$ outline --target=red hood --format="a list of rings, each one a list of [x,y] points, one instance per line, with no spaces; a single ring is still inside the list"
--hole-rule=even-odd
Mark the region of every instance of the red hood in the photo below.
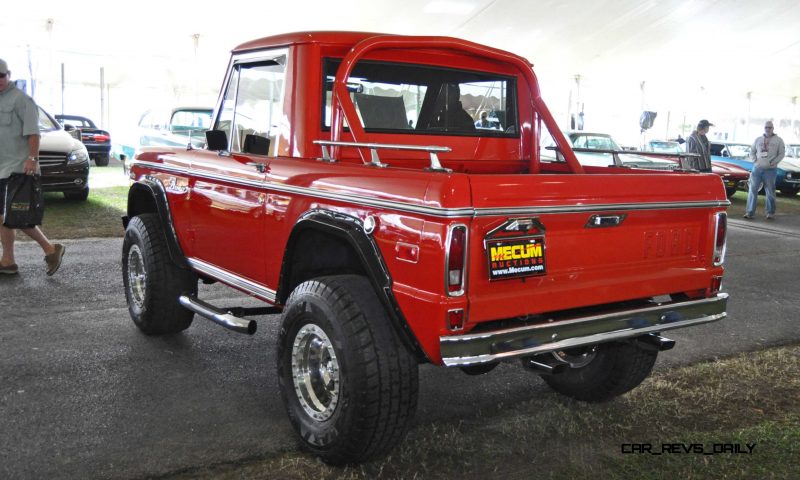
[[[717,161],[712,161],[712,172],[723,177],[728,177],[732,178],[745,179],[749,178],[749,171],[734,164]]]

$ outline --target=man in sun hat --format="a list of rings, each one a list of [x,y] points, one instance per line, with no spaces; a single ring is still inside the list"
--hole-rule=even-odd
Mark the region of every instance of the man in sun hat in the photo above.
[[[704,119],[698,122],[697,127],[686,140],[685,144],[686,152],[699,155],[699,158],[691,158],[688,165],[693,169],[703,172],[711,172],[710,149],[710,144],[706,136],[709,131],[710,127],[715,125]]]

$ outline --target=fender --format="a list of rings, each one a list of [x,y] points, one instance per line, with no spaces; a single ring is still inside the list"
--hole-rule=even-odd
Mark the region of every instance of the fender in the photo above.
[[[392,280],[381,253],[373,239],[365,231],[361,220],[351,216],[326,210],[314,209],[300,216],[288,239],[282,263],[277,298],[277,302],[284,305],[294,287],[301,282],[294,273],[295,264],[291,261],[294,257],[301,236],[312,231],[334,238],[346,244],[356,255],[360,270],[368,277],[377,296],[383,304],[392,325],[404,345],[421,361],[430,361],[413,334],[392,292]]]
[[[157,213],[159,218],[171,258],[175,264],[181,268],[190,269],[183,252],[178,241],[171,214],[165,188],[159,180],[150,176],[146,176],[131,185],[128,195],[127,215],[122,217],[123,227],[127,228],[130,218],[143,213]]]

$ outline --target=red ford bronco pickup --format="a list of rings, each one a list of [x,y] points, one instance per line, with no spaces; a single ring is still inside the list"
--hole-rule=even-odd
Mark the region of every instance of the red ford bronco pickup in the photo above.
[[[257,323],[245,317],[281,313],[277,353],[280,390],[291,423],[305,447],[332,464],[360,462],[386,453],[403,438],[417,407],[418,363],[427,362],[479,375],[506,361],[517,360],[560,393],[585,401],[605,401],[633,389],[649,374],[659,352],[675,345],[660,332],[724,319],[728,295],[720,292],[726,244],[726,194],[718,175],[581,165],[543,102],[531,64],[517,55],[458,39],[345,32],[308,32],[274,36],[243,44],[233,51],[205,147],[144,147],[132,162],[122,261],[126,298],[133,321],[145,334],[174,334],[188,328],[196,314],[237,332],[254,334]],[[198,281],[223,283],[266,303],[264,307],[222,309],[198,298]],[[543,129],[549,130],[563,161],[542,162],[538,146]],[[495,121],[482,128],[482,110]]]

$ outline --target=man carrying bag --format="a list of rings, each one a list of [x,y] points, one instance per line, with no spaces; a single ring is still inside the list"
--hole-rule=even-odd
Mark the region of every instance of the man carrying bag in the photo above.
[[[31,223],[16,224],[17,213],[25,210],[30,212],[30,203],[16,201],[16,194],[20,191],[18,185],[20,175],[33,177],[39,173],[38,157],[40,134],[39,135],[38,108],[33,100],[10,81],[10,72],[6,62],[0,59],[0,244],[2,244],[2,257],[0,257],[0,274],[18,274],[18,268],[14,257],[15,225],[28,225],[21,228],[24,233],[37,242],[44,251],[47,275],[53,275],[60,267],[65,248],[62,244],[52,244],[41,231],[37,225],[41,223],[41,218],[33,218]],[[6,212],[9,217],[11,227],[6,226]],[[40,200],[38,210],[44,209]],[[38,193],[41,197],[41,186]],[[9,196],[9,185],[11,192]]]

